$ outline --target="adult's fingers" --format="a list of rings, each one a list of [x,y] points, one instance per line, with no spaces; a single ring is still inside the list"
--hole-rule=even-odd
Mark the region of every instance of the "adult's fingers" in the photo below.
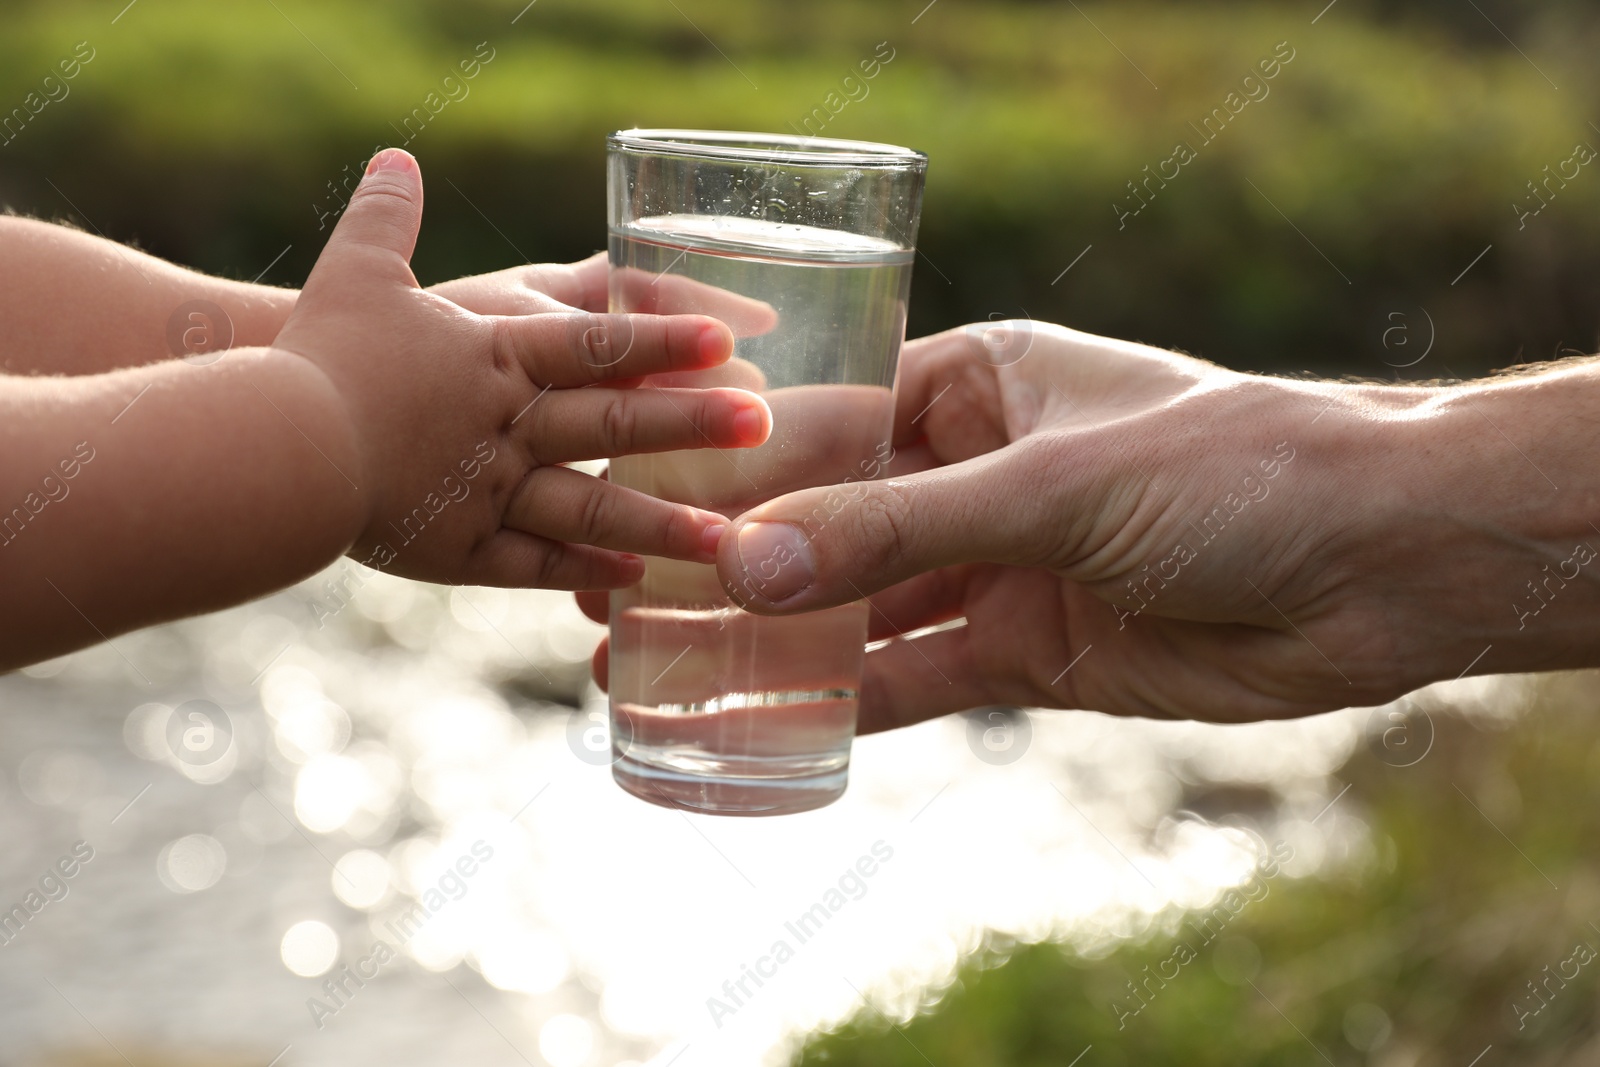
[[[725,590],[737,603],[758,614],[781,614],[847,603],[930,570],[970,562],[1033,564],[1042,562],[1067,538],[1067,520],[1058,501],[1072,498],[1059,483],[1061,464],[1043,450],[1049,443],[1034,437],[996,452],[908,477],[802,490],[770,501],[738,517],[719,551],[718,570]],[[1073,504],[1093,510],[1094,502],[1080,497]]]
[[[907,343],[902,350],[895,417],[895,443],[924,440],[944,462],[957,462],[1003,447],[1047,422],[1060,427],[1104,424],[1190,389],[1212,369],[1200,361],[1144,345],[1079,332],[1058,325],[1021,320],[981,322]]]
[[[915,434],[914,421],[932,412],[934,404],[949,397],[945,394],[967,371],[972,355],[963,329],[955,328],[943,332],[905,341],[900,353],[896,386],[895,424],[898,436]]]
[[[944,466],[949,461],[943,459],[925,442],[916,442],[911,445],[895,445],[893,457],[882,472],[879,477],[900,477]]]
[[[713,447],[746,449],[767,440],[773,418],[761,396],[735,389],[574,389],[551,391],[530,403],[517,418],[514,428],[538,462],[548,464],[642,453]]]
[[[949,621],[960,616],[970,569],[965,567],[954,567],[923,574],[871,596],[867,641],[874,642],[902,636],[909,632]],[[588,591],[574,594],[579,609],[590,620],[603,625],[610,620],[610,599],[608,593]]]
[[[971,565],[944,568],[915,576],[906,581],[883,590],[871,596],[867,638],[869,642],[902,636],[909,632],[949,621],[962,615]]]
[[[710,315],[728,324],[737,338],[763,335],[776,327],[780,316],[771,304],[678,275],[653,273],[635,268],[622,268],[609,273],[610,304],[614,308],[632,312],[665,315],[688,314]],[[593,259],[578,265],[593,272]]]
[[[971,635],[965,626],[927,635],[909,641],[897,640],[866,654],[858,717],[857,734],[868,734],[906,726],[959,711],[1004,701],[992,682],[976,669],[971,653]]]
[[[700,316],[607,315],[576,313],[492,318],[500,358],[508,364],[521,366],[532,382],[559,387],[575,387],[669,371],[696,369],[718,365],[730,357],[734,342],[728,327],[716,319]]]
[[[974,327],[964,327],[910,341],[902,349],[895,397],[894,440],[897,448],[925,438],[943,462],[961,461],[1003,447],[1012,439],[1002,396],[1001,368],[983,356],[988,350],[973,338]]]
[[[503,520],[506,526],[555,541],[592,545],[596,547],[706,563],[712,560],[727,520],[721,515],[663,501],[565,467],[554,466],[535,469],[527,476],[511,498]]]

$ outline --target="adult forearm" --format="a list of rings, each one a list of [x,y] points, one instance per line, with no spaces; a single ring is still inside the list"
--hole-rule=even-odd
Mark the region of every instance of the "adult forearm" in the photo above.
[[[1385,417],[1380,452],[1364,451],[1373,461],[1354,469],[1377,522],[1356,529],[1369,546],[1351,561],[1389,577],[1388,610],[1397,655],[1416,655],[1428,662],[1431,677],[1452,677],[1461,672],[1523,671],[1600,666],[1600,468],[1593,462],[1600,447],[1600,363],[1576,360],[1541,371],[1430,390],[1407,390]]]
[[[226,606],[289,585],[339,557],[361,528],[361,469],[340,402],[322,373],[299,357],[254,348],[202,368],[177,361],[109,374],[65,379],[0,379],[0,554],[0,670],[45,658],[145,625]]]
[[[1465,491],[1491,517],[1507,546],[1507,565],[1484,595],[1492,620],[1491,635],[1502,635],[1522,670],[1600,666],[1600,465],[1600,364],[1585,359],[1531,376],[1481,384],[1441,406],[1462,431],[1479,433],[1479,456],[1512,454],[1498,466],[1495,484],[1484,486],[1473,455],[1458,456],[1457,465]]]
[[[298,292],[208,277],[119,244],[69,228],[21,218],[0,218],[0,315],[8,325],[0,334],[0,372],[16,375],[99,373],[214,350],[230,342],[234,348],[269,345],[292,309]]]

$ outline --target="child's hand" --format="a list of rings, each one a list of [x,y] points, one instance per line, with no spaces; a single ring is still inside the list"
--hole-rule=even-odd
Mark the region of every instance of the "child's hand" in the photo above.
[[[375,157],[273,347],[298,355],[324,372],[345,411],[350,439],[336,452],[356,459],[346,474],[360,500],[351,556],[392,572],[439,582],[598,589],[629,584],[643,572],[634,552],[698,561],[712,561],[724,517],[633,492],[562,466],[564,462],[640,452],[758,445],[770,431],[770,414],[761,398],[738,389],[631,389],[618,387],[645,374],[717,365],[731,356],[733,335],[720,321],[702,316],[598,315],[577,311],[534,289],[503,295],[505,309],[538,314],[478,315],[418,286],[408,264],[421,220],[422,186],[416,161],[395,148]],[[493,294],[479,278],[450,283],[480,306]],[[568,278],[577,299],[592,282]]]
[[[462,277],[429,286],[429,291],[478,314],[489,315],[522,315],[574,309],[595,312],[607,311],[609,263],[605,253],[599,253],[584,260],[570,264],[526,264],[484,274]]]
[[[678,275],[657,274],[633,268],[611,271],[606,253],[599,253],[573,264],[530,264],[452,280],[430,286],[428,290],[478,314],[522,315],[555,310],[605,311],[613,294],[622,306],[658,315],[691,314],[712,315],[724,322],[740,338],[758,336],[773,330],[779,318],[775,309],[768,303]]]

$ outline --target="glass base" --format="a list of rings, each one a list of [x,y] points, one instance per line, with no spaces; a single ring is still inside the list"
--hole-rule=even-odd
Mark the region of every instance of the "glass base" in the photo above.
[[[847,783],[849,750],[805,757],[764,757],[719,755],[682,747],[658,748],[633,742],[613,765],[613,777],[619,786],[636,797],[658,805],[705,814],[759,816],[792,814],[826,806],[844,793]]]

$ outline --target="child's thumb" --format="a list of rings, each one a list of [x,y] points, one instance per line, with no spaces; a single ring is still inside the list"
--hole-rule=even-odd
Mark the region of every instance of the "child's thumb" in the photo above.
[[[324,254],[337,253],[356,246],[365,246],[395,253],[408,263],[414,248],[420,226],[423,204],[423,190],[419,166],[414,157],[402,149],[388,148],[374,156],[331,237]]]

